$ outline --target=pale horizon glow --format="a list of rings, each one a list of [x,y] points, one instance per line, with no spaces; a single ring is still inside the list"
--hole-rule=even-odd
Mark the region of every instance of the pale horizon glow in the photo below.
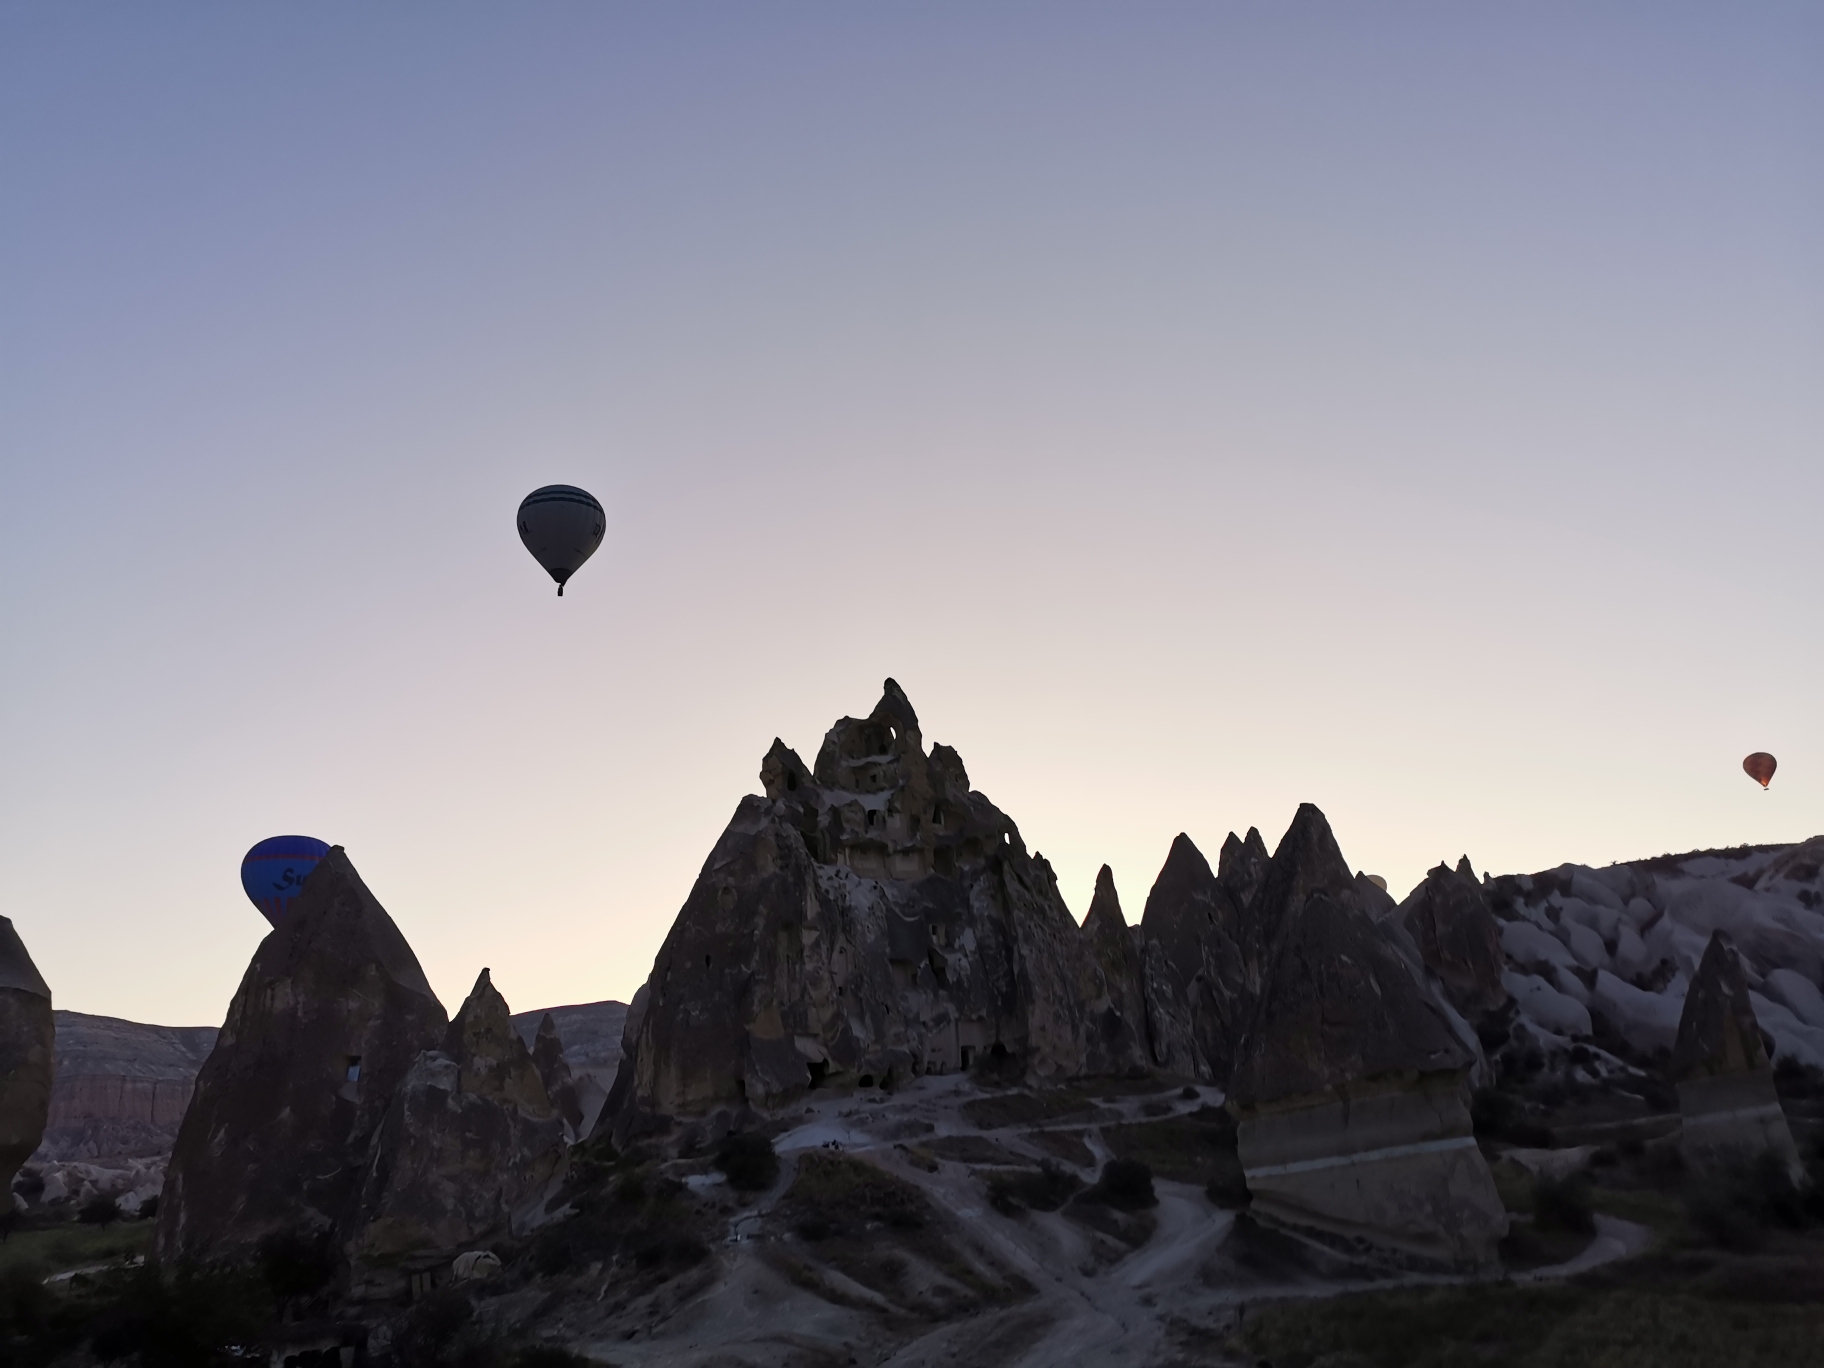
[[[1078,918],[1106,861],[1133,922],[1176,833],[1213,859],[1230,829],[1277,841],[1300,800],[1324,809],[1350,862],[1404,893],[1441,859],[1499,873],[1824,832],[1820,507],[1824,484],[1824,11],[1814,5],[936,6],[150,7],[25,3],[0,12],[0,815],[1,900],[63,1008],[173,1024],[218,1023],[265,925],[238,888],[239,857],[260,837],[297,831],[343,845],[454,1011],[483,965],[516,1009],[632,995],[774,735],[810,761],[834,720],[870,710],[887,675],[1053,867]],[[551,482],[588,488],[608,509],[607,541],[560,600],[513,530],[518,500]],[[1767,793],[1739,769],[1759,749],[1781,762]]]

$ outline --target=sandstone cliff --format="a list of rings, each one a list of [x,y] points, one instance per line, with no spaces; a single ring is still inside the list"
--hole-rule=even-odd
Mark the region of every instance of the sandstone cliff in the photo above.
[[[158,1217],[153,1249],[161,1259],[211,1260],[235,1257],[273,1233],[332,1238],[356,1201],[373,1136],[414,1060],[443,1041],[447,1019],[404,937],[337,846],[312,872],[286,920],[261,942],[240,984],[213,1050],[198,1076],[195,1096],[180,1128]]]
[[[1144,1043],[1058,893],[1050,867],[1027,852],[1014,823],[971,787],[960,756],[941,744],[925,752],[915,711],[890,679],[876,709],[865,719],[844,718],[827,734],[813,770],[777,740],[761,766],[765,796],[745,798],[711,853],[654,964],[642,1020],[629,1023],[629,1053],[616,1089],[621,1107],[670,1115],[701,1114],[718,1107],[779,1106],[815,1086],[887,1085],[923,1072],[968,1068],[985,1057],[1005,1060],[1045,1078],[1116,1072],[1144,1066]]]
[[[1501,979],[1505,964],[1501,949],[1500,929],[1481,884],[1470,873],[1466,856],[1456,871],[1440,863],[1399,907],[1403,924],[1415,942],[1426,967],[1436,974],[1452,1004],[1473,1024],[1504,1010],[1512,1000]]]
[[[51,993],[9,919],[0,916],[0,1201],[11,1211],[11,1183],[21,1164],[38,1148],[49,1112],[54,1066],[54,1034]]]

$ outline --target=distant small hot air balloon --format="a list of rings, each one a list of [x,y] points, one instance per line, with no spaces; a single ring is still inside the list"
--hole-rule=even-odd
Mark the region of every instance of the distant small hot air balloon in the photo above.
[[[600,546],[605,530],[605,514],[601,504],[585,490],[567,485],[550,485],[535,490],[522,501],[518,511],[518,527],[524,545],[558,584],[558,595],[562,596],[565,583]]]
[[[273,926],[277,927],[299,893],[306,878],[331,848],[327,843],[307,836],[285,835],[265,839],[253,846],[244,857],[241,868],[241,879],[247,896]]]
[[[1777,768],[1777,762],[1774,756],[1765,752],[1756,752],[1747,756],[1743,762],[1743,770],[1766,790]]]

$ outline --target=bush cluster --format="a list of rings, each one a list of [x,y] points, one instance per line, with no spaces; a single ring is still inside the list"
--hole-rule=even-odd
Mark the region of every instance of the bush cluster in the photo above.
[[[1052,1161],[1045,1159],[1037,1170],[1002,1171],[993,1174],[988,1181],[988,1199],[992,1207],[1003,1215],[1014,1216],[1025,1210],[1048,1212],[1058,1210],[1081,1186],[1081,1180]]]
[[[719,1145],[714,1160],[715,1167],[725,1174],[730,1185],[738,1190],[752,1192],[766,1190],[777,1180],[780,1166],[777,1155],[770,1139],[762,1134],[750,1133],[729,1134]]]

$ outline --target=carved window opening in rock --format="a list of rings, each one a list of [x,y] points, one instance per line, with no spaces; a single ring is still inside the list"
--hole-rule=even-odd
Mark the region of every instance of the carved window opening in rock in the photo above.
[[[941,805],[933,807],[931,818],[934,828],[941,829],[945,823],[945,818],[944,811]]]
[[[359,1081],[361,1070],[362,1057],[358,1055],[350,1055],[346,1057],[345,1076],[345,1081],[349,1083],[355,1083]]]
[[[874,828],[880,825],[881,812],[871,809],[867,812],[867,827]]]
[[[953,848],[948,846],[939,846],[933,852],[933,864],[934,872],[943,877],[952,877],[955,872],[955,853]]]
[[[858,1085],[862,1088],[872,1088],[874,1085],[874,1076],[871,1074],[861,1074],[858,1080]]]
[[[786,787],[788,791],[795,791],[798,787],[798,782],[796,775],[788,772],[786,776]]]
[[[707,969],[711,967],[712,958],[711,954],[706,953],[704,956],[704,967]]]
[[[738,1095],[742,1103],[746,1103],[748,1099],[748,1090],[745,1078],[737,1078],[735,1081],[735,1087]]]
[[[808,1088],[813,1089],[818,1087],[824,1082],[829,1070],[829,1065],[827,1061],[813,1061],[806,1064],[809,1078]]]
[[[998,1062],[1007,1058],[1009,1052],[1001,1041],[995,1041],[989,1052],[991,1059]]]
[[[965,1045],[960,1047],[960,1058],[961,1066],[965,1071],[971,1067],[973,1055],[973,1047]]]

